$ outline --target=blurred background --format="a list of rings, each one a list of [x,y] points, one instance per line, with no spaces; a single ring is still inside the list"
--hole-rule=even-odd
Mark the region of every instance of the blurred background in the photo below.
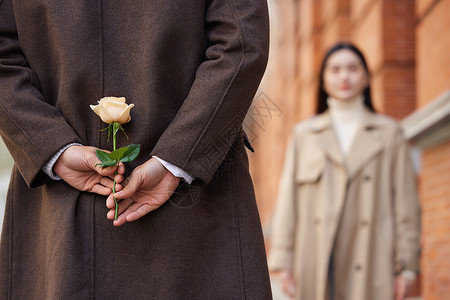
[[[5,206],[6,196],[7,191],[9,183],[12,165],[13,165],[13,161],[7,149],[2,140],[0,140],[0,231],[2,227]]]
[[[271,20],[271,50],[268,68],[259,90],[244,122],[244,127],[256,152],[250,154],[251,171],[254,181],[268,251],[270,251],[270,221],[275,206],[279,178],[284,159],[286,143],[294,124],[313,115],[316,97],[318,70],[323,55],[329,46],[340,40],[346,40],[354,43],[362,50],[368,61],[371,72],[373,98],[376,110],[400,120],[413,147],[413,156],[418,174],[422,211],[422,251],[420,284],[415,293],[424,299],[450,299],[450,90],[450,0],[269,0]],[[3,218],[5,197],[12,161],[4,145],[0,142],[0,218]]]
[[[330,46],[340,40],[351,41],[362,50],[368,62],[371,73],[372,93],[376,110],[391,116],[400,121],[413,148],[412,154],[418,175],[422,212],[422,249],[420,290],[415,293],[425,299],[450,299],[450,44],[450,0],[269,0],[271,23],[271,49],[269,63],[265,76],[244,124],[245,129],[256,152],[249,154],[256,193],[268,249],[270,252],[270,221],[275,206],[278,186],[287,140],[295,123],[312,116],[315,108],[318,72],[323,55]]]

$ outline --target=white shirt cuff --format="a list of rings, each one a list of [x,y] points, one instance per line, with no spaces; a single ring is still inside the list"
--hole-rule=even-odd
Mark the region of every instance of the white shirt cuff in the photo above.
[[[415,280],[416,276],[416,273],[414,271],[410,270],[403,270],[401,274],[401,276],[411,281]]]
[[[152,156],[155,158],[170,172],[176,177],[180,177],[184,179],[190,185],[195,178],[180,168],[156,156]]]
[[[82,146],[81,144],[77,143],[72,143],[67,145],[62,148],[53,156],[51,158],[47,163],[47,164],[43,166],[42,171],[46,173],[51,179],[56,180],[61,180],[61,179],[58,175],[53,172],[53,167],[56,162],[58,159],[66,149],[72,146],[77,145]]]

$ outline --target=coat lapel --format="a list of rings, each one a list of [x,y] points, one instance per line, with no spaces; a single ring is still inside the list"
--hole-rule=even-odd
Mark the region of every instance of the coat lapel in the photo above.
[[[312,128],[317,143],[330,159],[335,163],[346,167],[349,179],[353,178],[363,167],[363,166],[382,150],[384,145],[382,132],[383,124],[379,122],[375,114],[365,109],[362,123],[356,134],[351,147],[345,159],[343,154],[336,134],[332,124],[331,118],[328,112],[318,115],[316,120]]]
[[[338,139],[334,130],[331,122],[331,118],[328,112],[326,112],[316,117],[317,119],[313,127],[313,131],[315,135],[317,143],[323,150],[330,159],[337,164],[343,166],[345,161],[341,151]]]
[[[365,110],[362,123],[356,134],[351,147],[348,153],[346,161],[349,179],[351,179],[375,156],[383,149],[382,131],[381,133],[382,125],[378,121],[375,114],[367,110]]]

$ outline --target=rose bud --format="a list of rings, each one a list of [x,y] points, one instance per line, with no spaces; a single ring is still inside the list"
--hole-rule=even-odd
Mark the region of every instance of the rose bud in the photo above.
[[[90,105],[91,109],[100,117],[102,121],[108,124],[115,122],[117,122],[121,124],[125,124],[131,120],[130,111],[134,104],[127,105],[125,97],[105,97],[101,98],[98,105]]]

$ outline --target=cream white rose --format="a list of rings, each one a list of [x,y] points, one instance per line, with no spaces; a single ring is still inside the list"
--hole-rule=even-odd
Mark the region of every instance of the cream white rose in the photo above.
[[[101,98],[98,105],[90,105],[91,109],[100,117],[103,122],[110,124],[114,122],[118,122],[121,124],[125,124],[131,120],[130,111],[134,104],[127,105],[125,97],[105,97]]]

